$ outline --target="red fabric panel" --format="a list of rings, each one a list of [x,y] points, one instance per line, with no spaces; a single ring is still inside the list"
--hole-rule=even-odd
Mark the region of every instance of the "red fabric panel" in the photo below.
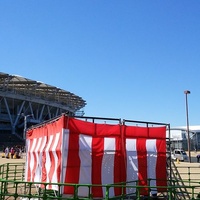
[[[138,139],[136,143],[137,147],[138,164],[138,185],[141,186],[146,186],[148,185],[147,180],[148,176],[147,175],[147,158],[146,143],[146,139],[140,139],[139,141]],[[146,195],[148,194],[148,190],[144,188],[143,187],[140,191],[140,194]]]
[[[166,140],[166,127],[149,127],[148,129],[149,135],[148,133],[148,138],[163,139],[166,143],[165,138]],[[165,150],[166,150],[166,148],[162,149]]]
[[[116,138],[116,150],[114,164],[114,183],[118,183],[122,182],[123,178],[123,173],[125,172],[125,168],[123,155],[121,149],[122,149],[121,144],[122,146],[121,142],[121,139],[120,138]],[[122,192],[121,193],[121,188],[117,187],[115,187],[115,194],[116,196],[121,194]]]
[[[92,141],[92,184],[102,184],[101,180],[102,172],[102,160],[104,152],[104,140],[100,138],[94,138]],[[103,196],[102,187],[93,187],[92,190],[92,194],[93,192],[94,197],[101,197]]]
[[[66,118],[67,122],[65,124],[67,125],[66,129],[67,128],[74,133],[80,134],[80,133],[88,135],[90,135],[94,136],[94,135],[96,131],[95,130],[95,126],[97,126],[93,123],[85,121],[72,118],[68,118],[68,117]]]
[[[145,127],[129,126],[124,126],[125,136],[125,137],[130,138],[145,138],[152,139],[150,138],[155,139],[165,139],[166,137],[166,127]]]
[[[166,141],[164,140],[157,140],[157,154],[158,154],[157,158],[156,173],[157,181],[156,185],[159,186],[167,186],[167,175],[166,168],[167,170],[166,161]],[[158,192],[161,192],[166,191],[166,188],[158,188]]]
[[[79,135],[74,133],[70,131],[68,149],[67,166],[66,172],[65,183],[71,183],[78,184],[79,182],[80,163],[79,152]],[[73,187],[65,187],[64,189],[64,193],[74,194],[74,190]]]
[[[120,130],[120,125],[116,125],[102,124],[96,124],[96,136],[103,137],[114,137],[118,136],[119,137],[121,135]]]
[[[46,127],[48,126],[45,125],[43,126],[36,128],[28,130],[26,135],[27,139],[31,139],[38,138],[42,137],[47,136],[47,132]]]
[[[105,137],[114,136],[120,136],[120,125],[101,124],[98,124],[81,120],[76,119],[72,118],[67,118],[64,120],[66,120],[65,124],[68,129],[73,132],[76,133],[81,134],[79,133],[93,136]]]
[[[136,138],[147,138],[148,134],[148,131],[146,127],[129,126],[128,126],[124,126],[124,129],[125,133],[124,133],[126,138],[131,138],[129,137]]]

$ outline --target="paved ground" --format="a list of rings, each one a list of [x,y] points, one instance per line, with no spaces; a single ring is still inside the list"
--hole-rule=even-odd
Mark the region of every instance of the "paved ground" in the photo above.
[[[198,152],[191,152],[191,164],[189,161],[181,162],[175,162],[176,164],[176,166],[180,166],[191,167],[199,167],[200,165],[200,163],[197,163],[197,161],[196,157],[199,153],[200,155],[200,151]],[[188,152],[186,152],[187,154],[188,156]]]
[[[18,159],[12,159],[2,158],[2,152],[0,152],[0,165],[7,163],[15,163],[19,162],[20,163],[25,162],[25,155],[24,157],[23,155],[24,158]]]
[[[196,158],[197,154],[200,154],[200,150],[199,152],[191,152],[191,163],[187,161],[185,162],[175,162],[175,164],[177,167],[180,174],[182,178],[183,179],[188,180],[188,174],[191,173],[189,172],[194,173],[190,175],[191,181],[194,178],[196,180],[195,182],[200,182],[200,163],[197,163],[197,159]],[[0,165],[7,163],[20,163],[25,162],[25,155],[23,158],[19,159],[10,159],[2,158],[2,153],[0,153]],[[200,187],[197,187],[194,192],[197,194],[200,192]],[[196,183],[195,184],[196,187]]]
[[[191,152],[191,163],[187,162],[189,161],[183,162],[175,162],[175,163],[178,168],[180,166],[183,167],[181,166],[186,167],[200,167],[200,163],[197,163],[197,159],[196,158],[197,154],[200,154],[200,150],[199,152]],[[25,162],[25,158],[25,156],[23,156],[24,158],[20,159],[10,159],[2,158],[2,154],[0,151],[0,165],[6,163],[14,163],[18,162],[22,163],[20,162]],[[188,152],[187,153],[188,155]]]
[[[188,173],[194,174],[190,177],[192,180],[194,176],[195,180],[196,180],[200,181],[200,163],[197,163],[197,159],[196,158],[197,154],[200,154],[200,150],[199,152],[191,152],[191,164],[189,161],[181,162],[176,162],[175,160],[175,165],[176,165],[180,174],[183,179],[188,179]],[[1,152],[0,161],[0,165],[7,163],[20,163],[25,162],[25,155],[20,159],[10,159],[2,158],[2,154]],[[184,174],[184,176],[181,175]]]

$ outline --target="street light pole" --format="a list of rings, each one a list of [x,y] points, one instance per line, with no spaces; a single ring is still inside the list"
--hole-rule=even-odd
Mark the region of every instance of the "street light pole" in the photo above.
[[[28,115],[24,115],[24,128],[23,139],[25,140],[26,139],[26,135],[27,123],[27,118],[30,116],[32,116],[32,114]]]
[[[188,111],[188,96],[187,98],[188,94],[192,93],[188,90],[185,90],[184,92],[186,99],[186,116],[187,128],[187,132],[188,142],[187,140],[188,147],[189,161],[191,164],[191,156],[190,141],[189,126],[189,122]]]

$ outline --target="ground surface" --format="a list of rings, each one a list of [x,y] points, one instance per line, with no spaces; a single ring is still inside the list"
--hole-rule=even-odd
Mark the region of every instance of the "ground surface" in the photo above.
[[[197,163],[197,159],[196,158],[197,154],[200,154],[200,150],[199,152],[191,152],[191,163],[187,161],[185,162],[179,162],[175,161],[175,165],[177,166],[178,170],[181,175],[182,179],[188,180],[188,175],[191,172],[195,174],[191,175],[190,175],[191,177],[189,178],[193,179],[193,176],[197,182],[200,182],[200,163]],[[26,161],[25,155],[24,154],[23,158],[19,159],[10,159],[2,158],[2,156],[1,156],[0,157],[0,165],[7,163],[21,163]],[[200,187],[198,187],[195,189],[195,193],[198,194],[200,191]],[[1,152],[0,156],[3,154]],[[189,169],[189,173],[188,172]],[[196,186],[196,183],[195,184]]]
[[[200,163],[197,163],[197,159],[196,158],[197,154],[200,154],[200,150],[199,152],[191,152],[191,163],[187,162],[189,161],[183,162],[175,162],[175,163],[178,168],[180,166],[183,167],[181,166],[186,167],[200,167]],[[2,158],[2,156],[0,158],[0,165],[6,163],[14,163],[18,162],[22,163],[20,162],[25,162],[25,156],[24,154],[23,158],[19,159],[10,159]],[[2,154],[3,153],[0,153],[1,156]]]

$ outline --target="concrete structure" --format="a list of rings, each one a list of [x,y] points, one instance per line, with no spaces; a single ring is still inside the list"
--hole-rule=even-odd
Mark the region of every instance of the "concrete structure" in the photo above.
[[[63,113],[69,113],[69,115],[76,115],[79,111],[82,115],[84,114],[82,110],[87,102],[80,97],[70,92],[64,90],[57,87],[46,84],[38,81],[32,80],[16,75],[11,75],[4,73],[0,73],[0,134],[10,134],[15,135],[19,138],[23,139],[23,135],[26,128],[30,127],[32,125],[40,123],[58,116]]]

